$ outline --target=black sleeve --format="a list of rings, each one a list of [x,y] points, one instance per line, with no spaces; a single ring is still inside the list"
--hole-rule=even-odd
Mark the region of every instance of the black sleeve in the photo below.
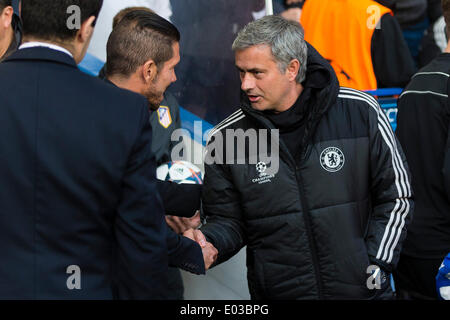
[[[447,141],[445,150],[444,163],[443,171],[444,175],[444,182],[447,193],[447,197],[449,202],[450,200],[450,127],[448,128],[447,137]],[[450,218],[450,212],[447,212],[448,216],[449,220]]]
[[[226,261],[239,252],[247,244],[246,228],[243,217],[239,193],[236,189],[233,182],[229,171],[224,165],[214,164],[209,165],[205,164],[205,174],[202,209],[203,209],[206,217],[206,222],[200,229],[206,237],[207,241],[211,242],[218,251],[217,261],[212,265],[214,266]]]
[[[158,180],[157,184],[158,190],[162,198],[166,215],[168,215],[191,218],[200,208],[200,201],[202,190],[202,185],[192,184],[179,184],[172,182]]]
[[[446,190],[447,196],[448,201],[450,201],[450,98],[447,98],[447,122],[448,126],[447,131],[447,140],[446,145],[444,151],[444,163],[442,171],[444,175],[444,185]],[[447,91],[449,95],[450,93],[450,81],[448,81],[447,86]],[[450,212],[447,212],[447,217],[450,222]]]
[[[416,72],[416,68],[410,52],[398,23],[396,19],[389,14],[385,14],[381,19],[381,28],[375,30],[372,39],[371,50],[374,70],[379,88],[398,87],[405,87],[411,79],[412,75]]]
[[[410,222],[414,208],[414,204],[411,183],[410,172],[402,149],[390,126],[386,115],[374,98],[371,104],[377,104],[375,109],[370,108],[368,120],[369,130],[371,198],[372,213],[365,239],[369,260],[387,272],[392,272],[399,260],[401,249],[407,233],[407,228]]]

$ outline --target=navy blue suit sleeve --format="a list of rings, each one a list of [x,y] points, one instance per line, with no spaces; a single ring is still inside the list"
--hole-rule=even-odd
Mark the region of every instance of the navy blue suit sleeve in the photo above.
[[[151,140],[152,134],[146,102],[143,101],[139,121],[135,126],[138,130],[136,141],[129,157],[122,183],[122,194],[115,222],[115,232],[117,243],[117,293],[119,299],[163,299],[167,288],[167,279],[168,262],[166,237],[167,229],[162,204],[156,185],[156,167],[153,155],[151,151]]]
[[[168,227],[167,239],[169,258],[169,265],[172,267],[177,267],[189,272],[196,274],[205,274],[205,267],[204,263],[203,254],[200,246],[194,241],[186,237],[177,234],[172,230]]]

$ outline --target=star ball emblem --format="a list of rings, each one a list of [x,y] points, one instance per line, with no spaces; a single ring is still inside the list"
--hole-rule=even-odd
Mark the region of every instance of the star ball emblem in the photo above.
[[[263,175],[267,169],[267,165],[263,162],[259,162],[256,166],[256,168],[257,172],[261,175]]]

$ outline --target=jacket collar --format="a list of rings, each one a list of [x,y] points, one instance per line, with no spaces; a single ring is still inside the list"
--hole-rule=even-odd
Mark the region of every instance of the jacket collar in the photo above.
[[[30,48],[22,49],[18,50],[6,59],[5,58],[4,62],[15,61],[27,61],[25,60],[32,61],[30,60],[39,61],[43,61],[54,62],[68,65],[77,69],[77,65],[74,59],[65,53],[48,48],[44,47],[34,47]]]

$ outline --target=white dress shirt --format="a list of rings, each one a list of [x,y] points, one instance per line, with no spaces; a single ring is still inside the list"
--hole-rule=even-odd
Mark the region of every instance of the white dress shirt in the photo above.
[[[41,47],[45,47],[54,50],[62,52],[68,55],[73,58],[73,55],[66,49],[57,45],[43,42],[27,42],[21,45],[20,44],[19,50],[28,48]]]

